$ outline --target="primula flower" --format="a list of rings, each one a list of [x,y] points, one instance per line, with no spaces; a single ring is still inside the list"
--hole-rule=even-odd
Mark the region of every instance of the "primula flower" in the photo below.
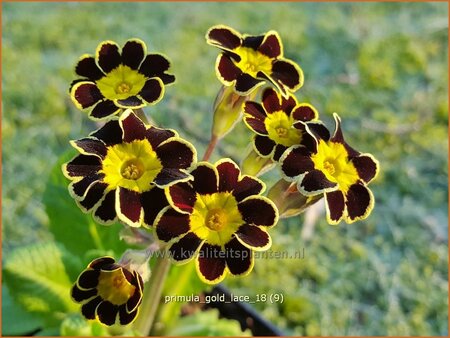
[[[180,263],[188,262],[195,257],[197,272],[203,281],[210,284],[218,283],[223,280],[228,272],[233,275],[247,275],[252,270],[254,263],[253,250],[261,251],[266,250],[271,246],[271,239],[266,229],[275,225],[278,220],[278,212],[274,204],[267,198],[260,196],[265,188],[264,182],[249,176],[241,176],[240,170],[234,162],[228,159],[224,159],[213,165],[201,161],[192,172],[193,180],[189,182],[176,184],[166,189],[166,193],[171,206],[162,211],[155,222],[156,226],[156,234],[161,241],[169,242],[168,250],[173,261]]]
[[[367,188],[367,184],[377,176],[379,169],[379,163],[372,155],[356,151],[345,142],[341,128],[339,115],[334,114],[336,125],[334,135],[330,138],[321,138],[315,137],[314,147],[308,149],[303,146],[295,146],[288,149],[280,159],[281,169],[285,179],[297,182],[297,188],[303,195],[310,196],[324,193],[326,201],[327,218],[329,223],[336,224],[343,220],[349,223],[366,218],[374,207],[374,198],[372,192]]]
[[[76,107],[89,113],[89,117],[94,120],[110,118],[127,108],[136,109],[155,104],[164,96],[165,85],[173,83],[176,78],[172,75],[165,73],[169,68],[170,64],[166,57],[160,54],[147,54],[147,48],[144,42],[138,39],[129,39],[121,49],[114,41],[105,41],[99,44],[96,50],[95,56],[86,54],[82,55],[75,68],[76,74],[84,78],[73,81],[70,90],[71,98]]]
[[[223,51],[218,57],[216,61],[216,72],[219,79],[225,86],[234,86],[235,91],[239,94],[243,96],[247,95],[261,85],[268,81],[275,85],[286,97],[289,92],[294,92],[300,88],[303,84],[303,73],[300,67],[294,62],[283,57],[283,48],[281,40],[277,32],[270,31],[263,35],[255,36],[243,35],[231,28],[223,25],[218,25],[209,29],[206,35],[206,39],[208,44],[218,47]]]
[[[262,98],[262,105],[256,102],[251,101],[247,101],[244,106],[244,122],[251,130],[257,134],[253,139],[253,146],[258,155],[265,158],[269,157],[278,162],[280,157],[290,146],[297,145],[307,145],[314,143],[314,139],[306,129],[304,124],[295,124],[299,121],[307,122],[309,129],[317,133],[324,134],[329,134],[327,129],[318,119],[318,112],[313,106],[307,103],[298,103],[294,96],[290,95],[288,98],[284,98],[271,88],[267,88],[263,93]]]
[[[71,291],[72,299],[76,302],[82,304],[81,311],[83,315],[86,319],[97,319],[102,323],[109,326],[115,324],[126,325],[131,323],[137,316],[142,299],[143,287],[143,281],[140,275],[135,271],[127,268],[116,263],[114,259],[110,257],[102,257],[94,260],[88,266],[79,276]]]
[[[117,120],[109,121],[101,128],[85,138],[71,142],[72,146],[82,153],[63,166],[63,171],[66,177],[73,181],[69,184],[69,191],[80,207],[85,212],[92,212],[94,217],[98,222],[106,224],[114,222],[117,217],[126,224],[137,227],[141,225],[151,226],[158,212],[167,205],[163,188],[176,183],[189,180],[191,176],[187,171],[196,160],[196,150],[191,144],[180,138],[175,131],[146,125],[129,109]]]

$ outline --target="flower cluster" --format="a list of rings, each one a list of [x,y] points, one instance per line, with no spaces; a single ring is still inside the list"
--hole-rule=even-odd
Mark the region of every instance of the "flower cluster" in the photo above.
[[[71,292],[72,298],[81,305],[81,312],[88,319],[96,319],[106,325],[131,323],[137,316],[142,301],[144,284],[149,276],[149,250],[166,250],[173,263],[182,264],[194,260],[198,277],[207,284],[220,283],[227,275],[246,276],[253,270],[255,252],[269,249],[272,243],[268,230],[277,224],[279,218],[296,215],[289,207],[295,206],[300,213],[324,196],[329,224],[336,224],[343,220],[349,223],[366,218],[374,206],[374,198],[367,186],[377,176],[379,164],[372,155],[356,151],[345,142],[339,116],[335,114],[336,127],[333,136],[320,120],[318,111],[311,104],[298,101],[293,93],[303,86],[303,71],[294,61],[284,58],[282,42],[277,32],[271,31],[261,35],[242,35],[230,27],[219,25],[208,29],[206,42],[221,49],[216,62],[216,74],[222,85],[215,102],[211,141],[202,162],[197,162],[197,151],[193,145],[180,137],[175,130],[159,128],[148,123],[142,108],[157,103],[164,96],[165,86],[175,82],[175,77],[168,73],[171,64],[162,54],[147,54],[146,44],[138,39],[129,39],[121,48],[113,41],[101,42],[94,56],[84,54],[76,64],[75,73],[82,78],[72,82],[70,96],[76,107],[88,113],[89,119],[105,121],[102,126],[85,137],[69,142],[79,153],[61,168],[69,182],[69,192],[83,212],[90,213],[99,224],[110,224],[118,221],[129,228],[130,233],[153,230],[157,238],[143,249],[126,251],[117,264],[112,257],[101,257],[91,262],[79,276]],[[265,183],[228,158],[221,159],[213,164],[208,161],[215,144],[238,122],[243,114],[246,126],[254,133],[252,141],[254,163],[276,165],[280,168],[282,179],[273,186],[267,197],[262,196],[266,188]],[[261,99],[257,100],[256,89],[267,83],[271,85],[262,91]]]

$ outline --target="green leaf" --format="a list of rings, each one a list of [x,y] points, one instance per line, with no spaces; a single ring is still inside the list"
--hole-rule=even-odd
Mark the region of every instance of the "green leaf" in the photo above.
[[[62,155],[58,162],[53,168],[50,175],[43,198],[47,214],[49,218],[49,228],[57,241],[63,243],[66,248],[74,254],[86,261],[85,253],[92,249],[98,249],[102,251],[112,250],[116,256],[120,255],[128,246],[120,240],[119,233],[123,227],[119,224],[115,224],[108,226],[97,224],[95,222],[90,214],[84,214],[70,195],[68,191],[69,180],[64,177],[61,170],[61,165],[69,161],[75,155],[75,151],[69,151]]]
[[[70,314],[62,321],[60,329],[60,336],[92,336],[92,329],[90,323],[79,313],[74,314]]]
[[[234,320],[219,318],[219,312],[215,308],[207,311],[200,311],[192,315],[181,318],[177,323],[176,327],[172,328],[167,334],[169,336],[251,336],[250,330],[242,331],[239,323]]]
[[[20,336],[29,335],[38,330],[43,326],[43,321],[29,313],[23,310],[19,304],[15,303],[10,294],[8,287],[4,284],[2,287],[2,321],[3,325],[1,334],[4,336],[12,336],[10,335]]]
[[[67,312],[77,311],[78,307],[71,299],[70,292],[72,282],[66,270],[65,264],[69,261],[68,265],[75,266],[77,261],[67,253],[63,247],[59,246],[52,242],[47,243],[36,244],[19,248],[11,252],[5,261],[4,268],[4,279],[14,300],[22,306],[26,311],[39,316],[44,319],[48,326],[59,323]]]

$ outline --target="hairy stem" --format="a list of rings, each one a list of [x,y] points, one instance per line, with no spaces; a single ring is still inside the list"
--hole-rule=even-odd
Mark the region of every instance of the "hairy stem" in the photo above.
[[[213,135],[212,136],[207,148],[203,157],[203,161],[208,161],[210,158],[219,140],[219,139],[217,136]]]

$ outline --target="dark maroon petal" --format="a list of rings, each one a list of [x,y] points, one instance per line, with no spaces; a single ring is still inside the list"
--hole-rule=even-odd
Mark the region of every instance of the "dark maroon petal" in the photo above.
[[[265,231],[260,229],[259,227],[247,224],[244,224],[237,230],[236,235],[241,241],[251,247],[258,248],[263,248],[267,246],[271,242],[269,234]]]
[[[281,162],[281,169],[284,174],[288,177],[293,178],[298,176],[306,172],[310,171],[314,169],[314,163],[310,157],[310,152],[307,148],[303,147],[295,147],[289,153]]]
[[[141,140],[145,139],[146,135],[146,127],[142,120],[138,117],[132,112],[127,115],[121,117],[120,122],[123,132],[123,141],[128,143],[137,140]]]
[[[94,215],[96,217],[100,220],[105,223],[108,223],[116,219],[117,213],[116,215],[115,204],[115,190],[111,190],[113,191],[108,192],[105,197],[104,199],[97,209],[95,210]]]
[[[119,198],[119,208],[118,212],[120,212],[119,217],[122,216],[124,221],[128,221],[135,224],[139,224],[142,208],[141,200],[141,196],[139,192],[133,191],[119,186],[116,198]]]
[[[290,89],[294,89],[300,84],[301,80],[301,76],[297,68],[293,65],[292,61],[284,60],[278,60],[273,63],[272,68],[272,73],[269,75],[281,86],[279,87],[285,86]]]
[[[89,189],[83,200],[78,203],[87,211],[90,211],[100,200],[103,197],[107,184],[98,182],[95,182]]]
[[[342,130],[341,125],[341,120],[339,116],[335,113],[334,112],[333,116],[335,120],[336,128],[335,126],[335,131],[333,135],[330,140],[333,142],[342,143],[345,147],[350,158],[351,157],[356,157],[360,155],[360,153],[348,145],[345,141]]]
[[[75,71],[77,75],[87,78],[90,80],[94,81],[99,80],[102,76],[103,78],[104,74],[100,69],[95,62],[95,58],[91,56],[85,56],[79,60],[75,68]]]
[[[88,302],[81,307],[81,312],[84,317],[91,320],[95,319],[96,308],[97,308],[99,304],[103,301],[101,297],[99,296]]]
[[[235,87],[236,91],[244,95],[246,95],[256,88],[257,86],[263,82],[264,81],[260,80],[254,78],[248,74],[244,73],[241,73],[237,78]]]
[[[221,247],[204,243],[199,252],[198,259],[198,265],[200,274],[208,281],[212,282],[218,280],[223,276],[225,272],[226,262],[224,257],[223,252],[221,254]]]
[[[265,157],[269,156],[272,152],[275,146],[276,145],[274,141],[267,137],[266,136],[256,135],[254,138],[254,145],[256,149],[256,150],[261,156],[265,156]]]
[[[133,285],[136,286],[137,286],[137,281],[135,279],[135,275],[127,269],[122,267],[121,269],[123,274],[128,282]]]
[[[138,108],[143,106],[144,104],[143,100],[140,98],[136,96],[131,96],[125,99],[116,100],[117,105],[120,105],[121,107],[132,108]]]
[[[323,123],[319,122],[308,122],[307,124],[308,128],[315,136],[324,140],[327,141],[330,139],[330,133],[329,131]],[[297,129],[297,126],[301,124],[299,123],[294,125]]]
[[[119,307],[118,306],[113,304],[108,301],[104,301],[97,307],[96,311],[99,321],[104,324],[110,326],[114,324],[115,323]]]
[[[178,183],[168,188],[169,196],[170,194],[171,203],[177,208],[184,211],[191,213],[196,200],[196,193],[191,186],[187,183]]]
[[[77,196],[81,198],[82,197],[84,197],[87,191],[93,183],[100,179],[104,175],[102,174],[95,173],[84,177],[84,178],[79,181],[71,183],[70,187],[72,192]]]
[[[115,262],[114,258],[105,256],[106,257],[101,257],[96,259],[89,264],[89,267],[95,269],[101,269],[104,267],[115,263]]]
[[[139,72],[149,78],[156,77],[160,77],[163,73],[169,69],[170,63],[167,58],[160,54],[148,54],[145,58],[140,67]]]
[[[248,47],[253,49],[256,50],[259,48],[262,43],[264,39],[264,35],[259,35],[261,36],[246,36],[243,41],[242,45],[245,47]]]
[[[263,122],[259,120],[247,117],[245,119],[246,124],[255,132],[259,134],[262,134],[267,135],[267,131],[264,122]]]
[[[351,159],[351,161],[355,167],[358,173],[358,175],[363,181],[367,183],[371,181],[377,174],[378,170],[378,165],[377,163],[372,156],[364,155],[362,155]]]
[[[237,184],[232,192],[237,201],[239,202],[245,198],[252,195],[257,195],[261,193],[263,189],[263,185],[262,182],[256,179],[249,176],[244,176]]]
[[[75,285],[72,288],[71,292],[71,296],[73,299],[75,301],[79,303],[87,300],[97,295],[97,290],[94,288],[87,290],[82,290]]]
[[[280,98],[275,90],[269,87],[270,88],[265,89],[262,95],[262,103],[265,109],[268,113],[272,113],[281,110]]]
[[[277,213],[272,204],[268,203],[264,198],[254,196],[242,201],[238,204],[238,208],[242,216],[244,221],[249,224],[260,226],[272,226],[276,223],[277,217]]]
[[[136,309],[134,311],[130,312],[128,312],[125,306],[121,306],[119,309],[119,321],[121,325],[127,325],[131,323],[136,318],[138,311],[137,306]],[[128,308],[128,303],[127,306]]]
[[[152,226],[158,213],[165,207],[169,205],[163,189],[155,187],[150,190],[142,193],[141,196],[142,205],[144,213],[144,223],[148,226]]]
[[[122,60],[118,45],[112,42],[106,41],[99,45],[97,49],[97,62],[99,66],[106,74],[108,73],[120,65]]]
[[[290,115],[292,111],[298,103],[293,95],[289,95],[288,99],[282,96],[281,99],[281,110],[285,112],[289,115]]]
[[[217,26],[212,28],[208,31],[206,36],[208,43],[219,47],[228,50],[233,50],[240,46],[242,42],[240,35],[237,32],[233,31],[226,27],[222,26]]]
[[[312,170],[305,175],[300,184],[300,186],[304,192],[309,193],[320,193],[337,187],[337,183],[332,182],[328,180],[323,172],[318,170]]]
[[[118,121],[117,120],[113,120],[105,123],[103,127],[92,133],[89,135],[95,137],[103,141],[108,146],[117,144],[122,143],[122,130]]]
[[[329,192],[325,194],[327,207],[327,213],[330,220],[334,223],[338,223],[342,218],[344,214],[345,206],[345,199],[343,193],[338,190],[336,191]]]
[[[190,174],[195,178],[191,183],[195,191],[200,194],[210,194],[214,193],[218,191],[218,176],[216,171],[212,168],[206,165],[199,164]]]
[[[361,184],[353,184],[349,189],[346,194],[346,202],[347,212],[348,218],[352,221],[362,218],[370,211],[374,203],[372,195],[367,187]]]
[[[78,102],[82,109],[85,109],[90,107],[104,98],[100,91],[97,87],[95,83],[87,82],[81,82],[76,84],[72,87],[71,94],[74,99]]]
[[[230,242],[225,245],[226,255],[226,260],[227,266],[229,270],[232,275],[240,275],[244,274],[249,271],[252,267],[253,255],[252,250],[244,246],[234,237]]]
[[[219,176],[219,182],[218,191],[222,192],[225,191],[233,191],[237,184],[240,173],[239,167],[233,162],[231,160],[225,159],[221,163],[217,165],[217,168]]]
[[[242,72],[235,64],[228,55],[222,54],[221,53],[218,57],[218,61],[216,63],[217,70],[221,77],[227,82],[231,82],[237,79],[237,78]]]
[[[191,259],[195,254],[202,241],[193,233],[189,233],[170,246],[169,251],[172,258],[176,261],[185,261]]]
[[[78,278],[77,282],[78,286],[82,289],[90,289],[95,288],[98,284],[99,271],[97,270],[86,270],[82,272]]]
[[[133,69],[137,69],[143,60],[145,55],[145,45],[141,40],[131,39],[133,40],[128,40],[125,44],[122,49],[122,63],[128,66]]]
[[[121,108],[116,106],[113,101],[109,100],[105,100],[98,103],[89,114],[89,116],[95,119],[102,119],[108,117],[109,117],[118,113],[123,109]]]
[[[114,271],[119,269],[123,270],[122,266],[121,266],[118,264],[115,263],[113,264],[106,265],[101,268],[102,271]]]
[[[189,179],[190,175],[186,172],[182,170],[178,169],[170,168],[163,168],[159,173],[154,180],[154,183],[160,188],[164,188],[171,184],[181,181],[185,181]]]
[[[134,311],[137,306],[141,303],[143,294],[142,293],[143,289],[140,283],[139,277],[140,278],[141,278],[139,274],[135,271],[133,273],[134,283],[131,284],[136,287],[133,294],[127,302],[126,304],[126,308],[127,312],[131,312]]]
[[[167,129],[162,129],[151,126],[146,132],[146,136],[149,141],[151,144],[153,149],[156,149],[161,143],[165,141],[171,137],[175,136],[176,134],[173,130]]]
[[[282,52],[281,41],[280,43],[278,35],[273,32],[269,33],[271,34],[266,34],[263,41],[261,45],[259,46],[258,51],[267,56],[271,58],[276,58],[280,56],[281,56]]]
[[[146,81],[142,89],[139,94],[148,104],[152,104],[155,103],[160,100],[163,94],[163,85],[161,81],[156,78],[151,78]]]
[[[273,155],[273,160],[275,161],[279,161],[280,157],[284,154],[283,153],[289,148],[280,144],[277,144],[275,148],[275,151]]]
[[[174,139],[166,142],[157,147],[155,150],[164,168],[169,168],[186,169],[190,167],[195,158],[195,152],[194,154],[193,146],[186,142],[181,140]]]
[[[189,215],[180,213],[169,207],[159,219],[156,225],[156,232],[158,239],[163,241],[168,242],[175,238],[187,233],[190,229],[189,222]]]
[[[317,151],[317,140],[306,130],[305,129],[302,133],[302,138],[300,144],[306,147],[307,150],[311,153],[316,153]]]
[[[79,140],[73,141],[75,145],[79,148],[80,148],[86,153],[90,155],[95,155],[103,159],[107,153],[107,149],[105,144],[101,141],[96,139],[90,138],[84,138]]]
[[[317,118],[318,116],[317,112],[311,105],[307,104],[300,104],[300,105],[296,107],[292,113],[292,117],[296,120],[303,121],[309,121]]]
[[[244,112],[249,115],[251,115],[249,117],[259,120],[263,123],[267,116],[267,115],[263,108],[259,103],[251,101],[246,101],[244,107]]]
[[[99,158],[95,156],[91,156],[82,154],[77,156],[66,164],[65,169],[66,173],[71,177],[82,177],[94,174],[98,172],[101,168],[101,163]]]

